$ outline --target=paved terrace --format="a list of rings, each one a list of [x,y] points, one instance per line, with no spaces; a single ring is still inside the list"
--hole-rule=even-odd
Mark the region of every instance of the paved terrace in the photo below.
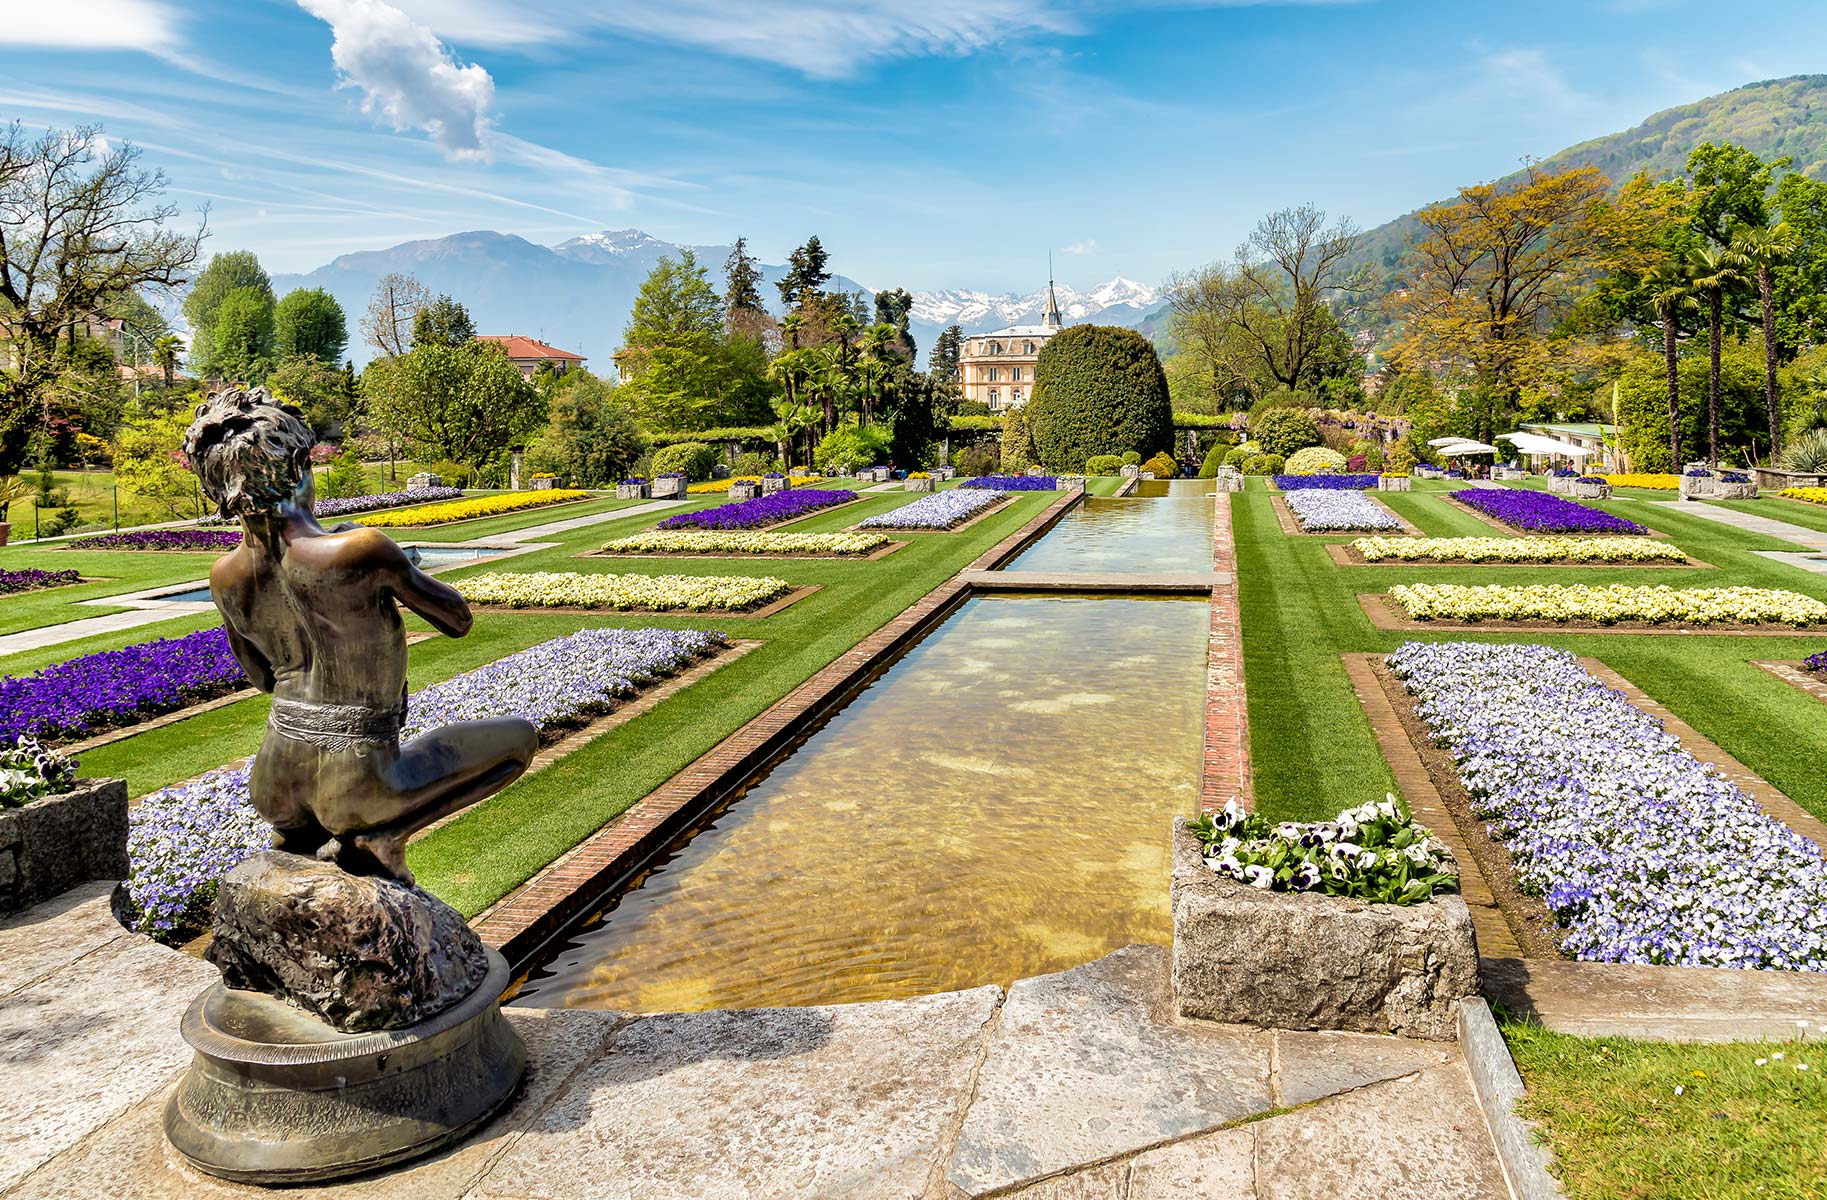
[[[513,1105],[469,1143],[426,1162],[339,1186],[287,1190],[287,1196],[445,1200],[804,1198],[1110,1197],[1143,1200],[1201,1196],[1284,1198],[1348,1195],[1436,1195],[1497,1200],[1509,1194],[1458,1046],[1358,1034],[1272,1032],[1170,1018],[1165,949],[1133,946],[1082,968],[1014,983],[905,1000],[830,1007],[637,1016],[580,1010],[506,1009],[530,1049],[530,1073]],[[177,1034],[181,1009],[217,975],[208,964],[121,931],[107,912],[107,885],[96,883],[0,926],[0,1056],[10,1075],[0,1102],[0,1198],[109,1197],[180,1200],[274,1195],[195,1173],[163,1143],[162,1109],[190,1055]]]

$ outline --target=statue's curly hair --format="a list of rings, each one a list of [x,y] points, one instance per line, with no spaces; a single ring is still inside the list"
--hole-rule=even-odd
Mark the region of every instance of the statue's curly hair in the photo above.
[[[217,393],[198,406],[184,441],[184,453],[205,494],[217,505],[222,516],[229,518],[275,510],[294,494],[309,468],[309,453],[316,438],[301,409],[273,397],[264,387],[246,390],[232,389]]]

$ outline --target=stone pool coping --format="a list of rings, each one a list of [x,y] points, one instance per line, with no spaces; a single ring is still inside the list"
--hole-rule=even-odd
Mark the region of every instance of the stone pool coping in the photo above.
[[[966,573],[1001,566],[1058,522],[1086,493],[1077,489],[1062,494],[1036,516],[819,671],[656,789],[542,869],[470,922],[485,942],[501,952],[516,971],[524,970],[550,942],[581,917],[586,916],[710,810],[745,787],[754,775],[851,698],[857,688],[950,615],[973,592]]]
[[[1603,963],[1530,955],[1518,943],[1463,830],[1447,806],[1410,735],[1397,716],[1391,691],[1373,670],[1382,653],[1348,653],[1341,656],[1383,754],[1415,816],[1453,849],[1461,870],[1461,896],[1470,906],[1479,947],[1482,992],[1519,1017],[1534,1018],[1553,1031],[1578,1035],[1703,1042],[1737,1042],[1794,1037],[1797,1019],[1816,1021],[1827,1008],[1827,975],[1796,972]],[[1597,658],[1580,657],[1581,666],[1662,722],[1690,753],[1715,767],[1755,798],[1764,809],[1799,834],[1827,849],[1827,826]]]

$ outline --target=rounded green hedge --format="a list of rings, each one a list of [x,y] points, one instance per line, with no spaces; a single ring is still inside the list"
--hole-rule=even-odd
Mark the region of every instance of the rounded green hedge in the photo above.
[[[1072,471],[1093,455],[1129,451],[1141,457],[1172,449],[1173,415],[1164,370],[1151,342],[1135,330],[1106,326],[1082,325],[1067,328],[1047,341],[1037,360],[1035,392],[1025,411],[1035,452],[1042,466],[1054,471]]]
[[[713,469],[720,457],[719,451],[714,447],[701,442],[680,442],[654,451],[652,467],[655,474],[675,472],[684,474],[690,482],[701,482],[709,479]]]

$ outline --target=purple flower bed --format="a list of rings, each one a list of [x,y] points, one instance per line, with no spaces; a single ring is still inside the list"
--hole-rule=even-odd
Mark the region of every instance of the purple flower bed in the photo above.
[[[33,568],[20,570],[0,570],[0,595],[31,591],[52,587],[63,586],[80,582],[80,573],[74,569],[50,571]]]
[[[1368,490],[1377,488],[1379,476],[1374,473],[1345,473],[1338,474],[1285,475],[1279,474],[1271,476],[1275,486],[1282,491],[1303,490]]]
[[[1058,490],[1057,477],[1052,475],[1030,476],[1020,476],[991,474],[960,482],[959,487],[997,491],[1043,491]]]
[[[230,650],[225,630],[217,627],[174,638],[161,639],[79,657],[26,676],[0,676],[0,742],[23,734],[56,741],[81,739],[103,728],[125,726],[226,692],[245,683],[244,673]]]
[[[647,686],[728,644],[720,631],[637,629],[589,629],[539,644],[411,696],[402,741],[454,721],[500,716],[521,716],[545,733],[587,722]],[[130,815],[128,896],[138,915],[134,927],[155,937],[167,936],[201,920],[223,873],[270,846],[269,829],[247,798],[251,760],[145,796]]]
[[[1510,851],[1520,887],[1540,897],[1562,927],[1562,948],[1582,960],[1752,969],[1827,970],[1827,864],[1814,844],[1761,810],[1754,800],[1714,768],[1698,761],[1655,719],[1582,669],[1573,654],[1543,646],[1464,643],[1407,643],[1388,659],[1390,667],[1417,698],[1416,712],[1438,741],[1450,750],[1473,807]]]
[[[1810,656],[1803,661],[1805,669],[1821,673],[1827,674],[1827,651],[1823,651]]]
[[[672,516],[660,522],[658,528],[750,529],[773,524],[856,499],[857,492],[840,489],[803,488],[777,492],[751,499]]]
[[[858,523],[858,528],[879,529],[941,530],[948,529],[1002,501],[1003,493],[963,487],[931,494],[895,509],[869,517]]]
[[[464,496],[462,489],[450,487],[430,487],[354,497],[319,500],[314,505],[315,515],[320,518],[460,499]]]
[[[74,539],[66,544],[66,549],[93,550],[225,552],[241,544],[242,536],[239,530],[207,529],[167,529],[119,532]]]
[[[1643,536],[1649,532],[1645,527],[1562,497],[1536,491],[1517,489],[1462,489],[1450,493],[1451,498],[1488,514],[1508,525],[1532,533],[1630,534]]]

